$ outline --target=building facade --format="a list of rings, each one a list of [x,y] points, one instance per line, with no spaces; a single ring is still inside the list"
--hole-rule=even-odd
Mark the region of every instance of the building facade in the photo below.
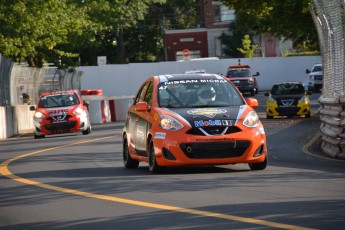
[[[235,19],[235,11],[228,8],[220,1],[200,0],[197,6],[199,10],[199,22],[194,29],[170,30],[165,30],[164,33],[165,59],[168,61],[177,61],[185,59],[200,58],[213,57],[224,58],[223,45],[220,38],[223,33],[229,34],[230,25]],[[256,56],[265,57],[276,57],[283,56],[283,51],[287,50],[291,51],[292,47],[291,41],[284,41],[268,34],[265,34],[254,38],[254,43],[259,44],[259,47],[256,53]],[[183,50],[189,50],[189,56],[183,56]]]

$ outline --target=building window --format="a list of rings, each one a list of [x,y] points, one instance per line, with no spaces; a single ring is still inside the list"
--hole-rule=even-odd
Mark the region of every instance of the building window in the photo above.
[[[213,2],[214,14],[214,22],[230,22],[235,20],[235,11],[230,9],[221,3],[219,2]]]

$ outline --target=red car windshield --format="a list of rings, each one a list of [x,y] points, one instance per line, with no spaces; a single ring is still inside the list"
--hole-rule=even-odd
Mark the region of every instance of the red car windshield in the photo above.
[[[79,101],[77,95],[76,95],[72,93],[68,94],[58,94],[43,96],[40,99],[38,107],[40,108],[44,108],[63,107],[70,106],[79,104]]]
[[[227,76],[230,77],[251,77],[251,71],[248,69],[230,69],[228,72]]]

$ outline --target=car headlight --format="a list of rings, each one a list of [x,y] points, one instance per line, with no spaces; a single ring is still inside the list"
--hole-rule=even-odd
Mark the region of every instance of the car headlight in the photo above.
[[[85,112],[84,111],[81,107],[76,108],[73,112],[73,114],[81,116],[79,115],[81,115]]]
[[[162,115],[161,118],[160,123],[160,127],[167,130],[179,130],[183,128],[183,125],[176,119],[170,116],[164,115]]]
[[[259,126],[261,123],[258,116],[255,111],[250,111],[244,119],[243,124],[244,125],[251,128]]]
[[[304,96],[300,99],[299,100],[298,102],[307,103],[309,103],[309,101],[308,97]]]
[[[42,119],[44,116],[44,114],[40,112],[35,112],[34,117],[34,119]]]
[[[276,101],[273,97],[269,96],[271,97],[268,97],[267,102],[271,103],[275,103]]]

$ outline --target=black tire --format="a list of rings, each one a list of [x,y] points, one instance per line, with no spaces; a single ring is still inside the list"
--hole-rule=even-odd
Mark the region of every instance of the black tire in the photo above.
[[[150,142],[149,153],[148,161],[149,165],[149,171],[152,173],[158,173],[162,171],[163,167],[159,166],[156,160],[156,158],[154,150],[154,146],[153,141]]]
[[[258,163],[250,163],[248,164],[251,170],[264,170],[267,166],[267,157],[264,158],[266,159],[262,162]]]
[[[255,90],[254,88],[251,92],[251,96],[254,96],[255,94]]]
[[[127,139],[125,136],[123,139],[123,159],[124,167],[127,168],[138,168],[139,162],[140,161],[134,160],[132,159],[129,152],[128,148],[128,144]]]
[[[273,116],[267,115],[266,114],[266,118],[269,119],[273,119]]]
[[[91,126],[89,126],[86,130],[82,131],[83,135],[87,135],[91,133]]]
[[[305,116],[305,118],[310,118],[311,117],[310,110]]]
[[[34,132],[34,139],[38,139],[45,138],[45,136],[43,135],[36,135]]]

